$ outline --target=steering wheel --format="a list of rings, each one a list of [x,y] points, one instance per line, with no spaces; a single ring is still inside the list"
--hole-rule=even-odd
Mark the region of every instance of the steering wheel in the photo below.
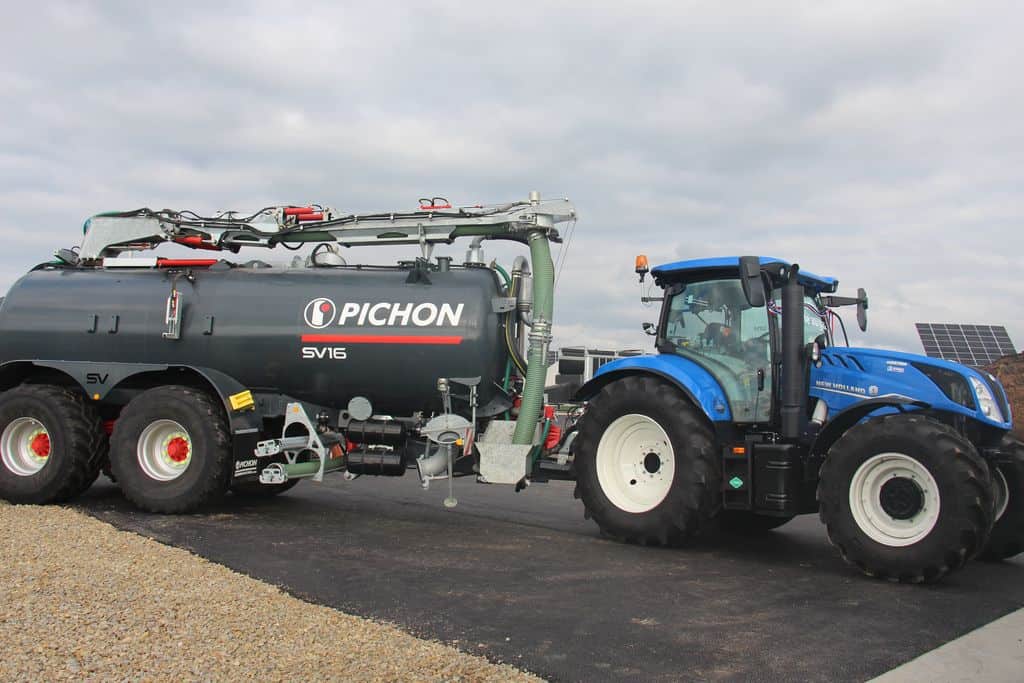
[[[752,360],[762,361],[765,358],[767,349],[770,343],[770,330],[758,336],[750,338],[742,343],[742,352],[745,357]]]

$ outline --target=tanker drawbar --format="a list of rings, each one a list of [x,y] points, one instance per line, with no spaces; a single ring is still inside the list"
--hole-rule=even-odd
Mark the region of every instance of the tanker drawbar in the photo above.
[[[272,207],[243,218],[234,213],[205,217],[189,212],[139,210],[92,217],[78,250],[59,250],[56,259],[30,270],[0,302],[0,444],[0,495],[13,501],[40,503],[72,498],[106,470],[137,506],[158,512],[185,512],[232,490],[242,496],[280,493],[304,478],[321,479],[326,474],[399,476],[413,468],[426,488],[432,480],[471,475],[484,482],[525,486],[541,458],[558,450],[555,411],[544,409],[544,364],[550,339],[553,268],[547,242],[560,240],[556,225],[576,218],[567,200],[543,201],[533,192],[528,200],[495,206],[454,209],[437,202],[413,211],[345,216],[327,207]],[[143,254],[166,244],[221,253],[283,246],[295,249],[314,243],[309,255],[282,266],[251,259],[153,257]],[[348,265],[338,248],[369,245],[406,244],[419,251],[396,265]],[[530,246],[532,264],[520,257],[510,272],[483,259],[484,240],[509,240]],[[461,238],[472,238],[464,263],[432,252]]]

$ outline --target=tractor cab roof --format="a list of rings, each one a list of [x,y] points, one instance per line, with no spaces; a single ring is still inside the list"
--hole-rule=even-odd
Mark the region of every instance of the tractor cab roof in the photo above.
[[[678,261],[657,266],[650,272],[658,279],[689,279],[703,271],[738,270],[740,257],[736,256],[731,256]],[[838,286],[838,280],[831,277],[819,276],[808,271],[801,269],[799,273],[799,282],[805,286],[812,288],[819,292],[835,292]],[[778,258],[761,256],[759,259],[762,266],[775,264],[789,266],[789,262]]]

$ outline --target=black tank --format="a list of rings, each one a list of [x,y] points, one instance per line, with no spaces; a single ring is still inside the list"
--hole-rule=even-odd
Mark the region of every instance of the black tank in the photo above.
[[[492,399],[503,375],[507,355],[502,342],[500,315],[495,312],[494,299],[501,295],[495,273],[487,268],[460,268],[422,273],[403,267],[348,267],[332,268],[213,268],[188,271],[160,269],[88,269],[58,268],[35,270],[17,281],[0,306],[0,363],[22,360],[179,364],[221,370],[252,390],[280,393],[318,405],[343,408],[353,396],[369,397],[376,413],[403,416],[438,406],[437,377],[481,377],[480,406]],[[164,339],[166,305],[173,288],[179,292],[182,315],[180,339]]]

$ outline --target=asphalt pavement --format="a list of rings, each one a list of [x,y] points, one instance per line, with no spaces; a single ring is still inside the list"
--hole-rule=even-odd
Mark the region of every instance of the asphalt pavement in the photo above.
[[[461,649],[518,666],[557,681],[710,680],[778,681],[785,680],[856,681],[871,678],[1024,606],[1024,559],[992,564],[976,562],[933,586],[910,586],[870,580],[844,564],[831,547],[816,517],[807,515],[759,538],[716,538],[682,549],[645,548],[602,539],[565,482],[537,483],[519,494],[506,487],[480,485],[467,478],[456,481],[457,508],[444,509],[445,481],[424,492],[412,472],[402,478],[330,478],[322,484],[304,482],[279,498],[253,502],[230,497],[212,509],[186,516],[164,516],[138,512],[104,478],[79,500],[78,506],[113,525],[183,548],[238,571],[279,586],[304,599],[358,615],[390,621],[415,634],[454,644]]]

